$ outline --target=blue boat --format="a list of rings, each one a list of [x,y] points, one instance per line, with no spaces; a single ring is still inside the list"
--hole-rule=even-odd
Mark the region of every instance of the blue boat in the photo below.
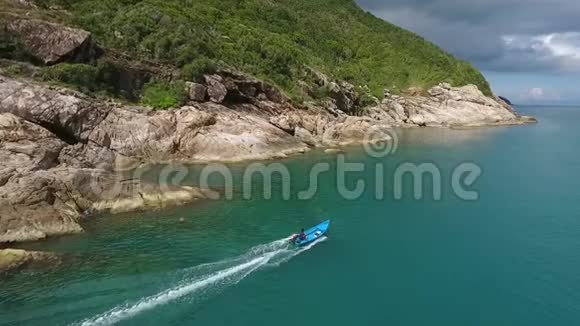
[[[331,220],[327,220],[305,231],[306,238],[302,240],[298,239],[294,240],[294,242],[296,245],[301,247],[311,243],[322,237],[326,234],[329,227],[330,221]]]

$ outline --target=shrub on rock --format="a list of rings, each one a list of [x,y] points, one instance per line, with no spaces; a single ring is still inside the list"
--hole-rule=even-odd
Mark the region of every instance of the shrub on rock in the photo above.
[[[181,82],[175,82],[171,83],[165,82],[151,82],[144,86],[143,93],[141,100],[142,103],[155,109],[165,109],[174,108],[184,104],[186,99],[185,84]]]

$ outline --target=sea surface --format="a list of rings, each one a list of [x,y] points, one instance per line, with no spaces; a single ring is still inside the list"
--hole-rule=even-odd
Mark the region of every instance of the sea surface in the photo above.
[[[422,129],[397,131],[397,145],[386,157],[369,157],[362,148],[354,147],[345,156],[346,163],[363,163],[365,171],[347,173],[345,187],[352,190],[358,181],[364,182],[365,190],[358,198],[347,199],[337,191],[340,184],[338,155],[315,152],[281,161],[290,173],[285,177],[274,175],[271,199],[265,199],[261,177],[243,178],[246,165],[230,165],[234,180],[233,198],[200,203],[176,209],[93,218],[83,223],[87,233],[22,245],[24,249],[53,251],[63,255],[63,264],[34,268],[0,279],[0,325],[15,325],[317,325],[579,325],[580,316],[580,107],[519,107],[520,112],[536,116],[540,122],[536,125],[465,130]],[[412,177],[408,174],[403,178],[401,198],[397,199],[393,172],[404,163],[427,164],[441,172],[441,187],[428,176],[423,179],[422,198],[414,199]],[[331,219],[330,232],[323,240],[302,249],[291,247],[285,239],[302,228],[307,228],[325,219]],[[467,190],[476,192],[477,200],[466,200],[452,187],[454,170],[464,162],[481,168],[481,175],[470,185],[460,178]],[[296,193],[309,187],[309,173],[316,163],[328,163],[330,170],[319,175],[317,192],[310,200],[300,200]],[[202,166],[189,166],[187,177],[173,177],[183,184],[198,184]],[[287,200],[282,193],[285,183],[291,184],[291,198]],[[152,179],[164,170],[160,166],[145,176]],[[383,186],[377,180],[377,165],[382,168]],[[441,199],[432,198],[436,187],[441,190]],[[253,192],[244,200],[244,185]],[[218,177],[211,184],[224,186]],[[385,192],[377,194],[377,186]]]

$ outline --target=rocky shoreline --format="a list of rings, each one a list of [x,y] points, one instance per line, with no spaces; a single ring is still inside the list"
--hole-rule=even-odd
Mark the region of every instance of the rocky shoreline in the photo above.
[[[180,186],[163,187],[128,178],[126,172],[144,164],[173,161],[186,162],[227,162],[276,159],[318,148],[326,148],[330,152],[337,152],[344,145],[388,139],[390,128],[438,127],[451,128],[525,124],[535,122],[534,118],[519,116],[509,104],[497,97],[487,97],[475,86],[454,87],[444,83],[429,89],[426,93],[410,91],[400,95],[391,95],[387,90],[382,102],[375,98],[363,102],[355,87],[343,81],[332,81],[323,74],[309,67],[310,80],[329,91],[324,101],[295,103],[276,87],[231,69],[221,69],[198,80],[186,82],[187,104],[160,112],[147,107],[124,104],[114,100],[98,98],[66,88],[47,84],[25,76],[13,76],[0,65],[0,168],[0,244],[43,239],[47,237],[82,232],[82,218],[90,213],[101,212],[115,213],[165,207],[210,198],[210,190]],[[47,65],[63,62],[89,62],[104,51],[95,44],[89,32],[32,19],[14,18],[5,28],[21,38],[37,61]],[[159,67],[142,64],[126,68],[134,75],[164,72]],[[315,92],[304,84],[305,92]]]
[[[333,148],[362,141],[373,141],[388,138],[388,128],[429,126],[446,127],[462,127],[523,124],[534,120],[519,116],[503,101],[486,97],[473,86],[457,88],[441,85],[429,90],[430,96],[392,96],[373,106],[364,108],[361,115],[352,116],[339,109],[310,106],[296,108],[279,92],[264,88],[262,83],[242,76],[237,79],[216,75],[205,78],[212,83],[189,85],[203,94],[182,107],[158,112],[144,107],[124,106],[114,102],[101,102],[78,92],[0,76],[0,156],[4,163],[0,172],[0,242],[36,240],[55,235],[80,232],[79,218],[88,210],[118,211],[148,207],[142,194],[160,194],[155,185],[142,185],[139,180],[123,181],[117,172],[127,170],[140,164],[171,161],[192,162],[225,162],[282,158],[294,153],[303,153],[315,147]],[[207,197],[203,189],[175,187],[175,197],[167,193],[157,196],[164,206]],[[243,96],[246,100],[227,103],[224,99]],[[377,130],[370,139],[367,131],[372,129]]]

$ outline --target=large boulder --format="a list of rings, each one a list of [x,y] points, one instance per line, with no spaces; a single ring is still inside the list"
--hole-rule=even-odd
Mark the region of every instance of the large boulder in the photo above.
[[[95,100],[77,92],[64,89],[56,89],[25,81],[21,81],[0,76],[0,113],[11,113],[23,119],[46,128],[60,138],[70,143],[82,142],[86,144],[89,133],[107,116],[112,106]]]
[[[207,87],[201,84],[191,82],[187,82],[186,85],[186,89],[188,96],[189,99],[193,101],[199,102],[203,102],[206,100],[207,96]]]
[[[42,239],[49,236],[81,232],[82,230],[77,220],[79,212],[76,207],[71,206],[72,201],[66,186],[50,172],[40,170],[12,177],[7,183],[0,187],[0,235],[0,242],[10,242]]]
[[[269,101],[280,104],[288,102],[289,98],[285,95],[277,88],[261,81],[239,72],[226,69],[221,69],[216,74],[204,76],[204,81],[206,85],[210,101],[217,103],[227,102],[228,104],[245,103],[256,103],[260,101]],[[194,85],[192,82],[190,85]]]
[[[24,120],[10,113],[0,114],[0,157],[3,169],[12,169],[21,173],[28,170],[35,170],[52,168],[58,165],[58,157],[60,152],[67,144],[44,128]]]
[[[346,82],[341,82],[337,83],[331,82],[329,88],[329,96],[335,100],[336,105],[338,109],[346,113],[354,113],[359,105],[359,96],[355,90],[354,86]]]
[[[14,18],[6,24],[6,30],[11,34],[17,37],[31,55],[44,64],[51,65],[62,62],[83,63],[93,62],[102,51],[96,45],[93,41],[90,33],[84,30],[67,27],[63,25],[57,24],[35,19],[23,18]]]
[[[305,76],[309,79],[313,81],[317,86],[324,86],[328,85],[330,81],[329,77],[320,71],[314,68],[309,66],[305,66],[304,68]]]
[[[321,95],[316,93],[315,89],[320,88],[325,88],[328,92],[328,97],[332,100],[327,102],[326,106],[332,111],[336,109],[348,114],[354,114],[361,106],[361,102],[360,97],[355,88],[355,86],[345,81],[331,81],[331,79],[323,73],[311,67],[306,66],[304,70],[306,79],[310,81],[310,83],[303,81],[300,83],[302,88],[313,98],[317,98]]]
[[[228,92],[227,88],[224,86],[222,77],[218,75],[205,75],[204,78],[207,85],[207,89],[209,98],[212,102],[218,103],[222,103],[225,99]]]
[[[254,103],[257,101],[269,101],[280,104],[288,102],[289,98],[285,95],[277,88],[262,81],[256,79],[237,71],[223,69],[217,72],[223,77],[224,83],[228,91],[227,97],[230,102],[237,102]]]

